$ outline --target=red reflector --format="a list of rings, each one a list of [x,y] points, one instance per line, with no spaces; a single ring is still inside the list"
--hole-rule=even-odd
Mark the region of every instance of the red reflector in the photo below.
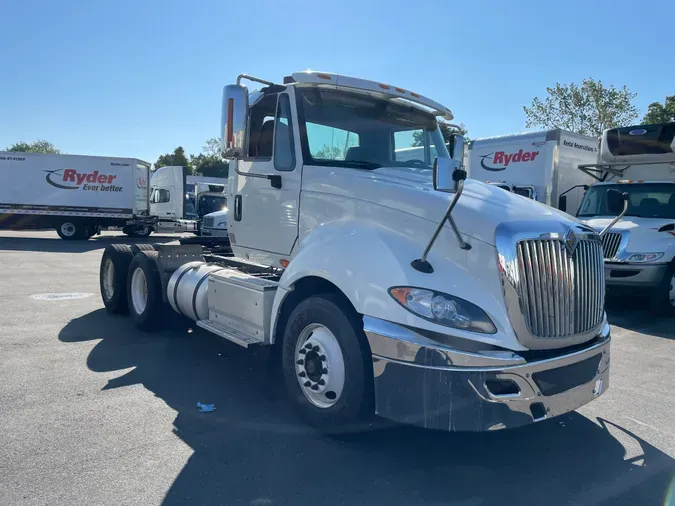
[[[389,90],[390,88],[390,86],[383,84],[379,84],[379,87],[383,89]]]
[[[420,95],[413,92],[410,92],[411,96],[415,97],[416,98],[420,98]]]
[[[330,80],[332,79],[330,75],[326,74],[322,74],[320,73],[316,75],[318,76],[317,77],[321,79]]]
[[[401,88],[395,88],[396,91],[400,93],[406,93],[406,90],[405,90]]]

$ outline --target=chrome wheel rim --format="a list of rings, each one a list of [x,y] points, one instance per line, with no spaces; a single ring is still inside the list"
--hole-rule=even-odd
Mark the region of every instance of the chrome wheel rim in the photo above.
[[[145,274],[141,268],[136,268],[132,274],[131,287],[131,294],[132,304],[135,312],[139,315],[143,313],[147,305],[148,292]]]
[[[62,224],[61,224],[60,228],[61,232],[64,236],[71,237],[75,234],[76,230],[76,228],[74,224],[70,222],[66,222]]]
[[[330,330],[321,324],[310,324],[301,332],[295,347],[295,367],[296,377],[303,393],[309,402],[319,408],[326,409],[337,403],[344,388],[345,376],[344,358],[338,341]]]
[[[107,300],[112,299],[115,289],[114,284],[114,280],[115,270],[114,265],[111,259],[107,258],[104,263],[103,268],[103,282],[104,294]]]

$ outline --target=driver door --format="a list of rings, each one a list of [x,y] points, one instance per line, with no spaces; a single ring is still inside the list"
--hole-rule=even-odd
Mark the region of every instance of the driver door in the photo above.
[[[228,231],[233,247],[245,248],[249,258],[270,265],[278,263],[279,258],[289,257],[298,236],[299,199],[301,184],[301,165],[299,135],[295,116],[295,95],[284,92],[264,95],[249,108],[249,141],[247,157],[239,160],[237,170],[230,173],[228,207],[233,218],[228,221]]]

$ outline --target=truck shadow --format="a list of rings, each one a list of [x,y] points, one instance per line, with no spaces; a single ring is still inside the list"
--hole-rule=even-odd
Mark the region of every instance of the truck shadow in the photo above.
[[[103,308],[69,322],[58,335],[66,343],[101,339],[88,355],[87,366],[94,372],[107,372],[134,367],[131,371],[108,382],[105,390],[140,383],[177,412],[173,431],[194,450],[165,496],[164,504],[329,505],[386,504],[390,505],[437,504],[482,505],[486,504],[663,505],[673,477],[675,460],[614,422],[599,419],[596,423],[576,413],[521,429],[483,434],[447,434],[394,425],[362,435],[338,439],[322,437],[298,420],[287,402],[277,377],[267,373],[267,349],[245,350],[205,332],[176,317],[169,322],[170,330],[151,335],[138,332],[126,318],[108,316]],[[197,401],[216,404],[216,412],[201,415],[196,408]]]
[[[614,296],[610,297],[608,296],[606,300],[606,309],[610,324],[632,331],[646,334],[672,340],[675,339],[675,316],[656,316],[650,312],[648,302],[644,297],[632,297],[626,296],[620,297]]]
[[[104,248],[110,244],[119,243],[129,244],[146,243],[167,243],[179,240],[179,236],[175,235],[151,235],[149,238],[141,239],[132,238],[120,233],[120,235],[105,235],[94,237],[88,240],[82,241],[69,241],[61,239],[54,233],[54,237],[32,237],[28,235],[24,237],[14,236],[9,237],[0,235],[0,251],[34,251],[60,253],[83,253]]]

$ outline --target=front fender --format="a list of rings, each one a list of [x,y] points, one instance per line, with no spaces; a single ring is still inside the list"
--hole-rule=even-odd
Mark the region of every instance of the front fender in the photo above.
[[[464,238],[472,243],[471,251],[461,250],[450,229],[442,230],[428,258],[434,267],[433,274],[420,273],[411,267],[412,260],[419,258],[433,230],[433,224],[425,220],[416,221],[413,226],[403,226],[400,231],[395,231],[372,222],[346,220],[326,224],[313,229],[299,245],[298,251],[282,275],[274,304],[272,328],[276,328],[276,322],[282,303],[298,281],[309,276],[322,278],[335,285],[349,300],[358,313],[413,327],[483,342],[515,350],[525,349],[517,341],[505,314],[497,270],[495,248],[474,239]],[[483,334],[464,331],[435,324],[416,316],[399,305],[387,292],[392,286],[413,286],[445,292],[465,299],[481,307],[491,318],[498,330],[496,334]]]

